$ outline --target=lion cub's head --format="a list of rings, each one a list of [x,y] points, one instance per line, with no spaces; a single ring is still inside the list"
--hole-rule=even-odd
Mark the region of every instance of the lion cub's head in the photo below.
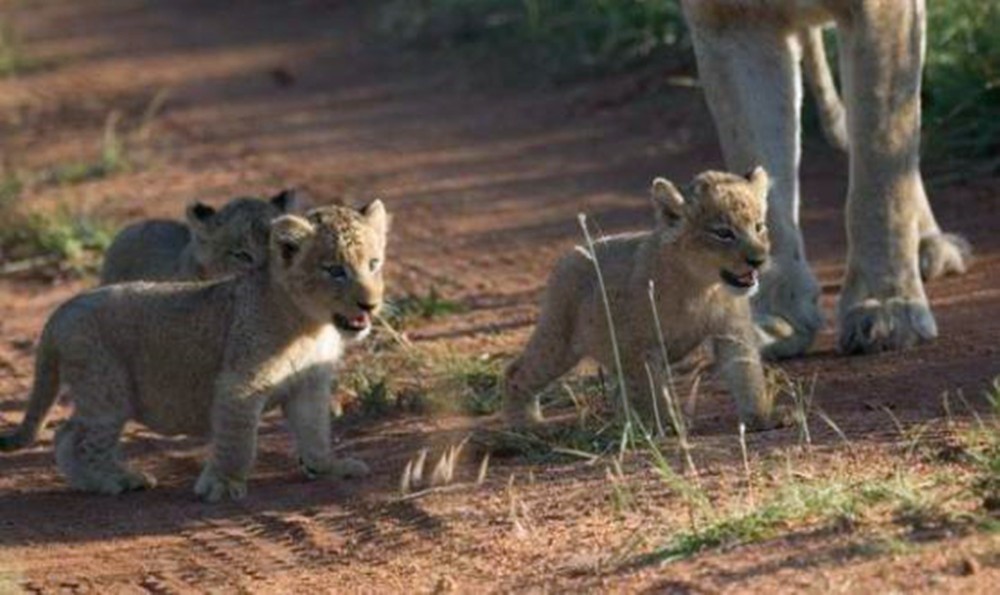
[[[202,276],[208,278],[243,272],[263,266],[267,261],[267,252],[270,221],[288,212],[295,206],[295,191],[285,190],[268,200],[249,198],[238,198],[229,202],[219,210],[197,201],[187,206],[186,219],[192,233],[193,252]]]
[[[765,223],[769,182],[768,176],[763,168],[757,167],[744,176],[714,171],[708,171],[698,175],[682,193],[670,182],[662,178],[654,179],[652,187],[652,197],[657,216],[657,232],[668,242],[682,249],[684,259],[690,270],[709,276],[706,280],[719,281],[736,295],[751,295],[757,290],[759,270],[766,264],[769,250],[769,242]]]
[[[382,307],[384,287],[382,271],[387,238],[388,216],[381,201],[376,200],[359,210],[336,206],[317,208],[302,216],[284,215],[271,224],[270,265],[271,273],[276,282],[283,286],[299,308],[317,322],[331,322],[340,332],[359,339],[370,332],[372,317]]]

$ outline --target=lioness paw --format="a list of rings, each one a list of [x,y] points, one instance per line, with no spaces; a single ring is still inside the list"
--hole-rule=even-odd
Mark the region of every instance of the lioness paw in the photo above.
[[[315,479],[325,476],[341,479],[363,477],[370,474],[370,468],[362,461],[354,458],[332,459],[321,461],[309,461],[300,456],[299,464],[304,474],[310,479]]]
[[[885,301],[867,299],[856,305],[842,310],[840,324],[840,350],[849,354],[878,352],[908,348],[933,339],[937,336],[937,326],[928,304],[924,301],[909,299],[893,298]]]
[[[195,485],[195,494],[205,502],[214,503],[226,497],[232,500],[239,500],[245,497],[247,492],[246,481],[241,479],[223,477],[210,463],[204,468]]]
[[[919,248],[919,261],[921,276],[925,281],[953,274],[964,274],[967,270],[972,251],[970,243],[964,238],[958,235],[946,233],[937,233],[921,237]]]
[[[127,492],[155,488],[156,482],[152,476],[141,472],[130,470],[124,470],[119,473],[110,474],[100,479],[99,483],[95,487],[97,492],[110,495],[118,495]]]

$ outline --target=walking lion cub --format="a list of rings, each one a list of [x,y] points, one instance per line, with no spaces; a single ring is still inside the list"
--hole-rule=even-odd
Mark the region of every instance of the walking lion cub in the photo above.
[[[773,405],[765,387],[749,300],[758,285],[758,273],[767,260],[769,245],[765,223],[768,174],[758,166],[744,177],[710,170],[697,176],[683,194],[666,179],[656,178],[651,188],[656,221],[653,231],[607,237],[596,242],[594,250],[605,284],[631,408],[649,423],[657,412],[667,412],[662,401],[665,365],[650,298],[651,283],[655,294],[656,312],[670,363],[681,359],[710,338],[723,377],[737,404],[741,419],[755,427],[767,426]],[[506,369],[504,412],[509,423],[520,425],[543,420],[536,394],[588,356],[609,370],[617,367],[594,260],[586,249],[579,247],[559,261],[549,279],[542,303],[539,321],[523,353]]]
[[[260,267],[266,261],[269,223],[274,219],[293,210],[296,202],[295,190],[285,190],[267,200],[244,197],[232,200],[218,210],[200,202],[192,202],[186,209],[186,223],[170,220],[147,220],[128,226],[117,235],[105,255],[100,277],[101,285],[133,281],[178,281],[211,279]]]
[[[194,488],[207,501],[245,496],[247,476],[255,460],[257,432],[263,411],[280,405],[294,437],[301,467],[308,476],[364,474],[367,468],[358,460],[332,458],[328,391],[346,339],[359,339],[370,331],[372,316],[382,305],[384,288],[382,274],[388,217],[380,200],[358,211],[342,207],[317,208],[303,216],[285,215],[271,222],[267,265],[243,275],[204,283],[130,283],[107,286],[81,294],[57,309],[43,330],[36,357],[35,383],[24,419],[16,432],[0,436],[0,450],[14,450],[32,443],[62,384],[69,387],[75,407],[72,417],[56,431],[55,448],[58,466],[74,488],[109,494],[153,486],[153,479],[126,466],[118,443],[124,424],[131,418],[162,434],[210,435],[213,451]]]

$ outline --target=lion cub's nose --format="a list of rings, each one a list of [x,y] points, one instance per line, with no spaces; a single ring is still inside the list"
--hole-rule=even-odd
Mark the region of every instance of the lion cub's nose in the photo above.
[[[750,266],[756,269],[761,268],[766,262],[766,258],[758,256],[747,256],[746,259],[746,263]]]
[[[377,304],[372,303],[368,303],[359,301],[356,305],[363,311],[369,313],[373,311],[377,308]]]

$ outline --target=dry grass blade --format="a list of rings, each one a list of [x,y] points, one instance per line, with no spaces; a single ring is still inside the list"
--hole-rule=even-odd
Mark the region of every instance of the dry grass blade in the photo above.
[[[755,501],[752,476],[749,460],[746,438],[746,426],[743,422],[739,422],[739,440],[741,451],[743,465],[747,487],[747,494],[749,506],[753,507]]]
[[[412,476],[413,461],[411,458],[407,463],[400,479],[399,488],[400,494],[405,495],[410,492]]]
[[[478,471],[475,485],[480,486],[484,484],[488,471],[490,460],[490,453],[487,452],[483,457],[480,463]]]

